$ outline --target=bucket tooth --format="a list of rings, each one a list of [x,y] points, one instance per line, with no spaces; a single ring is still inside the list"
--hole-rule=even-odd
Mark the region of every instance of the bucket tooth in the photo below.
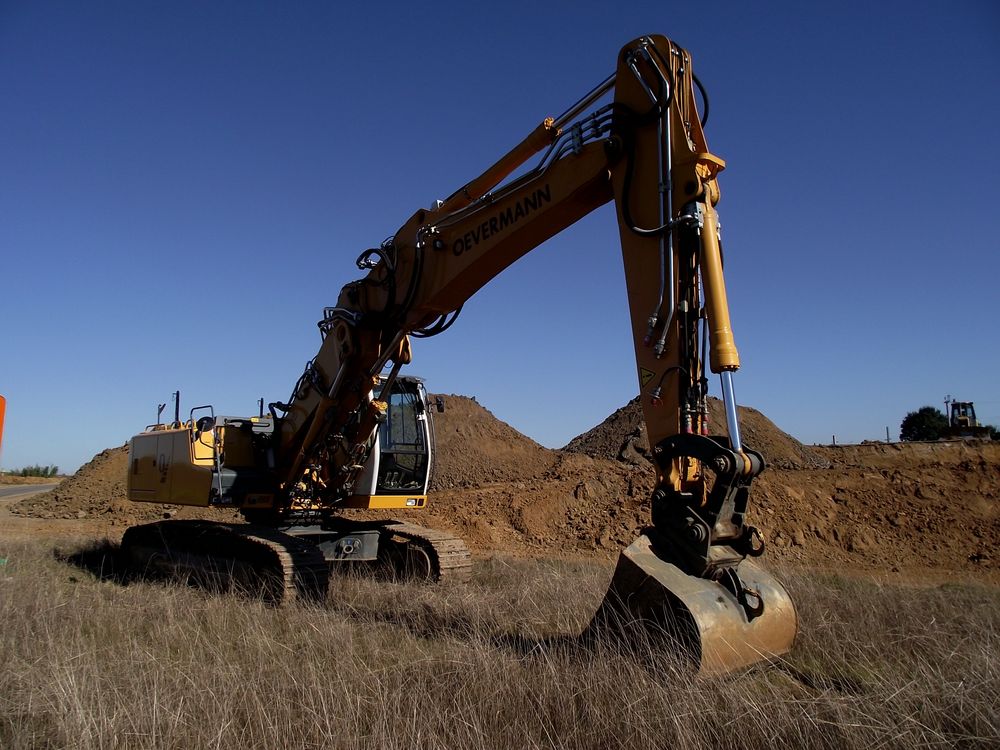
[[[655,554],[648,536],[642,535],[621,553],[608,592],[587,630],[587,637],[608,637],[626,642],[648,642],[662,635],[691,660],[699,674],[718,674],[740,669],[781,656],[791,649],[797,630],[796,613],[787,592],[775,578],[747,559],[738,565],[738,574],[745,587],[759,593],[764,606],[760,614],[749,620],[744,607],[730,591],[719,583],[690,575]]]

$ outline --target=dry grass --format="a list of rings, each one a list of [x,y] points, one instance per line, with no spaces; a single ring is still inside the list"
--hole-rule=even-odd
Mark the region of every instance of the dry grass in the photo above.
[[[55,484],[65,480],[65,475],[59,475],[47,477],[30,476],[25,477],[15,474],[0,472],[0,485],[24,485],[47,484]]]
[[[803,617],[799,644],[785,663],[724,679],[692,681],[663,655],[623,656],[608,648],[581,649],[570,636],[580,631],[602,597],[611,569],[598,565],[497,560],[479,564],[473,583],[450,591],[427,587],[335,578],[327,607],[299,606],[278,610],[237,597],[213,595],[178,585],[103,581],[57,558],[38,544],[0,547],[0,618],[0,747],[7,748],[534,748],[674,747],[769,748],[995,747],[1000,731],[1000,591],[981,587],[897,588],[876,583],[784,574]]]

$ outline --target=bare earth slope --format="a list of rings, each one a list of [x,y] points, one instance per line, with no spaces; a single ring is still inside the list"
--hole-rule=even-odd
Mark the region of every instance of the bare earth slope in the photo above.
[[[558,460],[557,452],[545,448],[497,418],[473,398],[455,395],[441,396],[444,401],[446,411],[432,414],[434,427],[436,451],[431,490],[475,487],[490,483],[526,481],[544,475]]]
[[[649,449],[646,438],[641,405],[638,396],[623,407],[617,410],[600,424],[570,441],[562,450],[613,459],[628,459],[636,451],[644,455]],[[744,443],[764,455],[768,466],[783,468],[821,468],[829,466],[829,461],[782,431],[760,412],[750,407],[738,406],[738,414]],[[723,404],[719,399],[709,398],[709,418],[712,434],[728,435]]]
[[[995,550],[1000,542],[1000,443],[878,444],[833,448],[805,447],[777,428],[758,411],[740,408],[746,442],[763,452],[771,467],[755,482],[749,521],[762,529],[769,544],[769,558],[804,564],[904,572],[930,569],[1000,577],[1000,560]],[[547,450],[496,418],[473,399],[447,395],[445,414],[435,414],[438,457],[430,508],[406,516],[415,522],[459,532],[476,551],[545,556],[613,556],[649,522],[648,500],[655,477],[651,466],[644,458],[638,403],[633,401],[561,451]],[[125,448],[106,450],[53,491],[19,502],[11,511],[36,518],[69,519],[58,523],[117,528],[162,516],[165,510],[178,516],[222,517],[220,511],[145,506],[124,501]],[[724,423],[716,403],[712,416],[718,426]]]
[[[10,511],[17,515],[49,519],[83,519],[104,521],[113,526],[124,526],[165,517],[194,518],[211,518],[219,520],[231,520],[235,516],[232,512],[213,509],[202,509],[129,502],[126,498],[127,446],[104,450],[50,492],[28,498],[13,506]]]

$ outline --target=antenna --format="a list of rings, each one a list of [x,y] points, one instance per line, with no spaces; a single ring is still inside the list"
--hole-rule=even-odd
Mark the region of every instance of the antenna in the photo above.
[[[163,403],[160,403],[157,408],[156,424],[158,425],[161,424],[161,416],[167,404]]]
[[[173,393],[174,403],[174,423],[178,425],[180,424],[179,416],[180,412],[180,394],[179,390]]]

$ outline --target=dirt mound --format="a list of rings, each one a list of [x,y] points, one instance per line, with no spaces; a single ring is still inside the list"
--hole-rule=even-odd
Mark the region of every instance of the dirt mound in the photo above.
[[[631,455],[630,447],[644,454],[648,452],[648,442],[646,438],[643,417],[639,397],[636,397],[613,413],[598,425],[572,439],[562,450],[612,460],[622,460]]]
[[[16,514],[47,518],[80,518],[119,511],[125,502],[125,481],[127,465],[127,448],[123,447],[104,450],[83,466],[71,477],[49,492],[26,499],[13,506],[11,510]]]
[[[768,559],[808,565],[913,573],[930,569],[1000,577],[1000,444],[981,443],[877,444],[831,448],[804,448],[753,409],[740,410],[747,443],[763,451],[771,466],[753,485],[749,522],[761,528],[768,543]],[[645,458],[638,403],[630,403],[561,451],[547,450],[501,421],[469,397],[445,396],[446,412],[435,414],[438,454],[434,491],[428,509],[404,516],[411,521],[459,533],[477,553],[499,552],[537,556],[614,556],[650,523],[649,501],[655,475]],[[128,503],[125,499],[126,449],[106,450],[51,492],[22,501],[12,509],[22,515],[120,527],[173,513],[178,517],[232,518],[229,512]],[[716,424],[724,423],[718,403],[712,406]]]
[[[838,449],[824,449],[823,453],[832,454],[834,467],[826,470],[782,471],[766,472],[755,482],[753,522],[765,528],[775,556],[809,564],[853,565],[876,570],[904,571],[918,567],[1000,573],[1000,556],[996,551],[1000,535],[1000,444],[971,444],[955,443],[938,445],[908,444],[850,446],[837,456]]]
[[[557,452],[543,447],[496,417],[473,398],[456,395],[444,395],[445,412],[433,414],[436,451],[431,490],[477,487],[492,483],[526,482],[542,476],[554,466],[558,459]]]
[[[562,450],[603,458],[623,460],[636,464],[636,457],[648,454],[649,448],[646,437],[641,405],[638,396],[625,406],[617,410],[599,425],[573,439]],[[830,460],[808,448],[780,429],[759,411],[749,407],[737,406],[744,443],[763,454],[768,466],[780,468],[824,468],[830,465]],[[723,401],[709,397],[709,420],[713,434],[728,435]]]
[[[877,466],[866,466],[862,455],[854,465],[838,464],[825,469],[771,469],[754,482],[749,522],[761,529],[768,543],[767,559],[814,566],[908,573],[928,569],[1000,577],[1000,556],[995,551],[1000,540],[1000,445],[969,446],[955,445],[939,448],[932,462],[921,461],[924,451],[903,445],[886,454],[876,453]],[[547,476],[532,482],[505,483],[434,494],[419,523],[455,531],[475,550],[529,555],[614,556],[649,524],[653,471],[621,461],[564,452]]]
[[[558,461],[558,453],[545,448],[500,420],[472,398],[455,395],[442,396],[446,412],[433,414],[436,450],[432,490],[471,488],[498,483],[509,484],[523,483],[544,477]],[[219,518],[219,513],[234,514],[224,511],[128,502],[126,496],[127,446],[102,451],[53,491],[27,499],[10,508],[14,514],[39,518],[66,519],[102,518],[117,525],[123,525],[161,518],[165,512],[180,518],[202,517]]]
[[[133,503],[126,499],[127,446],[103,450],[89,462],[51,491],[25,499],[11,507],[11,512],[17,515],[48,519],[98,519],[107,521],[111,525],[126,525],[164,518],[167,513],[169,517],[188,518],[209,518],[227,521],[236,515],[230,511],[190,508],[181,506]]]
[[[538,556],[612,556],[634,539],[639,529],[649,524],[649,500],[654,484],[654,473],[646,467],[640,469],[621,462],[565,452],[554,452],[556,462],[545,475],[533,481],[504,482],[435,493],[430,499],[429,507],[413,520],[418,523],[455,532],[475,551]]]

